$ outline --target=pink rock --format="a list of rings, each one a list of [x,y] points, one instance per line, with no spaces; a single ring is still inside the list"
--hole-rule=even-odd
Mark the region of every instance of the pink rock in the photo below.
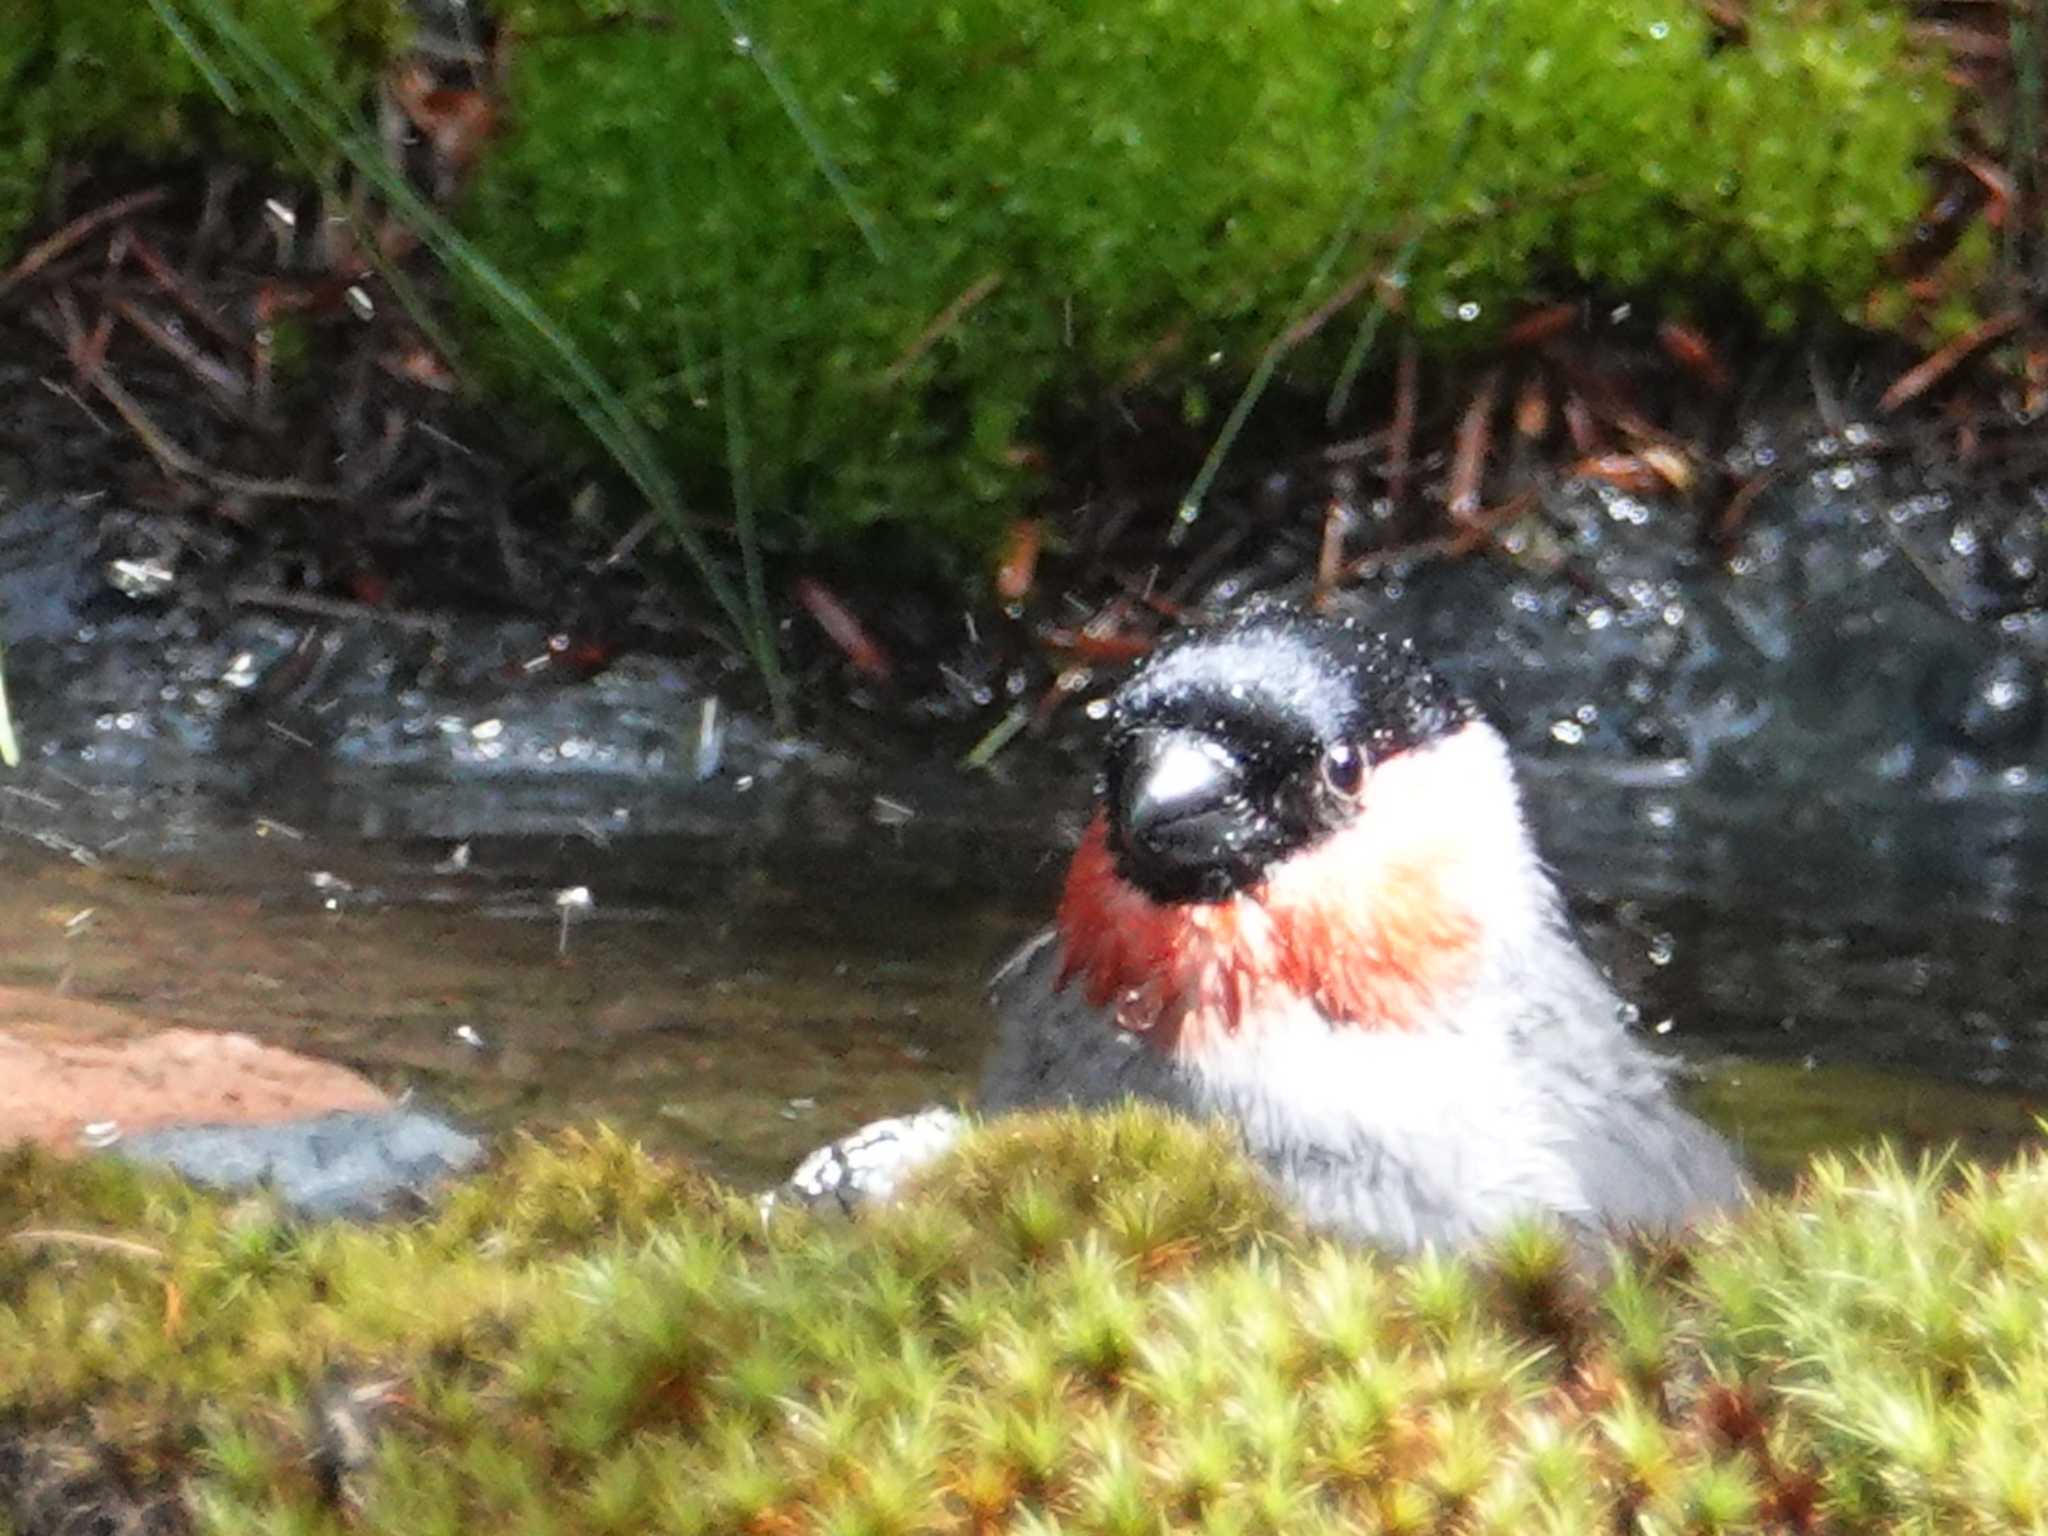
[[[108,1127],[124,1136],[169,1125],[274,1123],[339,1110],[370,1111],[390,1108],[391,1099],[353,1071],[258,1042],[246,1035],[184,1028],[164,1029],[117,1009],[24,989],[0,987],[0,1147],[29,1139],[66,1152],[85,1149],[87,1127]]]

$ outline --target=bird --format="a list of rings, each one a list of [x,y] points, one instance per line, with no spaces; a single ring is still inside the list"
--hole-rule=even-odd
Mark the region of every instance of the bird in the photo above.
[[[1360,619],[1259,599],[1212,625],[1186,627],[1161,643],[1111,696],[1096,807],[1069,865],[1053,920],[999,968],[989,989],[998,1027],[978,1099],[984,1116],[1055,1107],[1104,1108],[1134,1098],[1228,1127],[1310,1227],[1398,1252],[1478,1245],[1525,1218],[1553,1219],[1588,1246],[1626,1229],[1673,1230],[1744,1199],[1744,1172],[1729,1143],[1676,1101],[1671,1063],[1633,1034],[1631,1010],[1580,945],[1526,821],[1506,739],[1407,643],[1392,640]],[[872,1128],[855,1136],[874,1184],[817,1153],[806,1165],[842,1205],[902,1185]]]

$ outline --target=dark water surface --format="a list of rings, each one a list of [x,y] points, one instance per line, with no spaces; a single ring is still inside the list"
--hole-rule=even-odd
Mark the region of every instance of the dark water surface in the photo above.
[[[778,1178],[804,1150],[867,1119],[969,1094],[990,1033],[980,987],[989,969],[1048,913],[1080,812],[1080,788],[967,787],[935,810],[909,796],[837,797],[839,813],[714,838],[477,840],[459,868],[453,844],[348,841],[252,823],[187,838],[183,851],[77,858],[18,837],[0,839],[0,980],[120,1004],[152,1020],[227,1028],[338,1060],[490,1130],[604,1120],[746,1184]],[[1703,883],[1651,827],[1599,824],[1582,801],[1556,795],[1535,773],[1535,812],[1592,946],[1642,1008],[1643,1023],[1700,1069],[1695,1100],[1774,1177],[1814,1150],[1890,1136],[1917,1148],[1961,1141],[1992,1154],[2033,1133],[2033,1106],[2048,1085],[2048,970],[2034,961],[2048,935],[2048,911],[2026,893],[1914,880],[1845,846],[1832,873],[1825,839],[1761,850],[1751,866]],[[560,893],[582,887],[592,903],[564,924]]]

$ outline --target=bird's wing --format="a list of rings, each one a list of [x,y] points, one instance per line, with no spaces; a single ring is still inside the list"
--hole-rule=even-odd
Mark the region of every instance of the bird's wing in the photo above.
[[[999,968],[989,986],[998,1025],[998,1041],[985,1069],[979,1105],[988,1113],[1057,1105],[1103,1106],[1135,1095],[1186,1108],[1186,1095],[1169,1060],[1116,1023],[1109,1009],[1090,1003],[1079,984],[1060,986],[1061,947],[1057,933],[1049,928],[1034,936]]]

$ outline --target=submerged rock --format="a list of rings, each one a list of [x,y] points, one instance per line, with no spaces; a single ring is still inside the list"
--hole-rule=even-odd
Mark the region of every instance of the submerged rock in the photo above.
[[[151,1165],[167,1167],[206,1187],[226,1190],[271,1189],[297,1213],[311,1218],[372,1217],[423,1202],[442,1181],[475,1165],[483,1157],[483,1143],[430,1115],[409,1109],[340,1113],[262,1126],[209,1125],[168,1127],[136,1137],[119,1148],[124,1156]]]

